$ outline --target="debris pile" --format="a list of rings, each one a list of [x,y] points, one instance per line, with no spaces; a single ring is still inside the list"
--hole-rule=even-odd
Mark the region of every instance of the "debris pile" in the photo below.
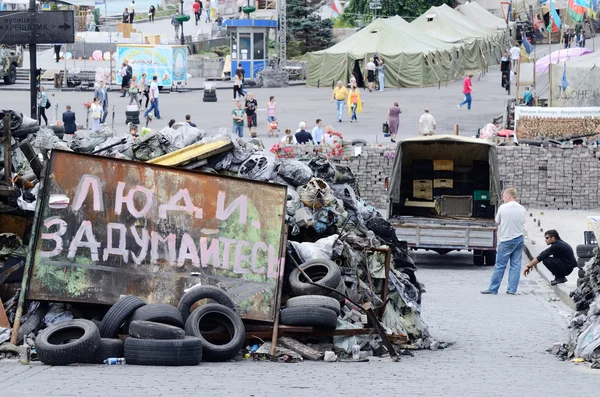
[[[577,313],[570,322],[570,340],[566,343],[558,343],[553,346],[552,352],[558,355],[562,360],[571,359],[582,359],[586,361],[592,362],[592,368],[600,369],[600,257],[597,249],[596,254],[584,267],[579,269],[579,275],[578,286],[570,295],[576,306]]]
[[[433,340],[420,316],[422,288],[415,275],[416,269],[405,242],[399,241],[390,223],[374,208],[360,198],[355,177],[348,167],[336,165],[324,157],[281,159],[263,148],[259,141],[246,142],[226,131],[209,138],[202,131],[183,123],[178,123],[156,132],[145,129],[139,134],[129,134],[123,138],[115,137],[114,131],[104,128],[94,134],[78,132],[68,147],[51,129],[42,129],[24,139],[35,155],[13,155],[13,176],[34,169],[33,161],[39,158],[46,162],[48,150],[61,149],[187,168],[287,186],[286,223],[289,231],[280,318],[280,324],[288,327],[277,348],[278,352],[296,352],[302,358],[322,358],[325,352],[297,341],[318,336],[330,357],[346,357],[358,349],[365,355],[396,354],[404,348],[443,348],[444,344]],[[181,299],[179,310],[167,305],[146,305],[128,297],[132,301],[113,319],[114,310],[124,304],[119,300],[106,314],[101,310],[90,310],[77,304],[29,302],[25,308],[17,341],[34,349],[47,346],[49,332],[70,335],[69,327],[79,327],[94,340],[85,357],[73,356],[67,361],[99,362],[105,352],[120,352],[123,347],[104,341],[125,333],[133,337],[126,340],[123,353],[128,363],[157,364],[129,350],[143,352],[148,346],[147,340],[160,340],[157,335],[172,335],[153,346],[154,352],[182,345],[190,336],[201,341],[202,358],[209,360],[227,360],[237,356],[247,336],[243,323],[235,313],[231,300],[217,286],[207,291],[204,286],[191,289]],[[10,336],[10,326],[14,322],[20,278],[0,290],[9,323],[3,328],[0,316],[0,343],[6,343]],[[0,241],[0,261],[25,255],[28,229],[20,234],[10,233]],[[8,203],[32,220],[37,192],[33,183],[20,188]],[[245,357],[255,357],[270,349],[270,345],[266,343],[256,348],[249,346],[244,351]],[[210,333],[230,335],[230,342],[212,345],[205,336]],[[201,305],[190,313],[190,308],[203,297],[218,302]],[[159,317],[137,313],[155,310],[161,311]],[[167,311],[179,314],[179,321],[166,321],[173,318]],[[184,329],[186,337],[181,340],[181,332],[172,328]],[[42,361],[47,360],[42,352],[37,352]],[[99,327],[98,333],[91,328],[91,323]],[[7,268],[0,266],[0,278]],[[289,357],[296,357],[278,353],[275,357]],[[0,197],[0,204],[8,202]],[[159,326],[147,322],[164,324]]]

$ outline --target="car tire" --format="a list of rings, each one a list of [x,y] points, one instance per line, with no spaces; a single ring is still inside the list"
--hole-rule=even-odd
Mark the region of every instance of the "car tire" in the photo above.
[[[287,300],[286,304],[286,308],[295,307],[317,307],[326,308],[332,310],[339,316],[341,312],[340,303],[338,300],[332,297],[316,295],[305,295],[291,298]]]
[[[473,253],[473,262],[475,266],[482,266],[484,265],[485,257],[483,254],[484,253],[480,250],[474,250]]]
[[[8,85],[11,85],[16,83],[17,77],[17,73],[16,66],[12,63],[9,67],[8,73],[4,78],[4,83]]]
[[[280,319],[281,324],[292,326],[310,326],[321,329],[335,330],[337,326],[337,316],[334,311],[326,308],[318,307],[289,307],[281,310]]]
[[[140,111],[138,110],[136,111],[127,111],[125,112],[126,118],[138,118],[140,114]]]
[[[366,140],[360,139],[354,139],[356,140],[352,140],[351,143],[352,146],[366,146],[368,144]]]
[[[581,278],[585,277],[586,272],[585,271],[584,269],[580,268],[578,270],[578,277]]]
[[[594,257],[594,249],[598,246],[595,244],[581,244],[576,247],[577,256],[580,258],[590,258]]]
[[[118,339],[105,338],[101,338],[100,344],[98,348],[94,354],[88,359],[83,363],[96,364],[103,364],[105,359],[112,358],[118,358],[123,357],[124,348],[123,347],[124,345],[122,340]]]
[[[129,328],[129,335],[136,338],[143,339],[183,339],[185,336],[185,331],[182,329],[174,326],[155,322],[135,320],[130,323]]]
[[[180,312],[184,323],[186,323],[193,305],[197,302],[204,299],[210,299],[235,311],[235,303],[226,291],[218,287],[210,285],[200,286],[194,287],[187,291],[182,297],[178,305],[178,309]]]
[[[209,99],[211,98],[203,98],[203,102],[217,102],[217,98]]]
[[[127,364],[136,365],[175,366],[188,366],[197,365],[201,362],[203,353],[203,347],[201,339],[194,337],[187,336],[183,339],[166,340],[162,339],[148,339],[126,338],[124,345],[124,357]]]
[[[23,341],[25,337],[31,333],[36,331],[39,327],[48,310],[48,306],[45,302],[41,302],[37,309],[34,310],[20,328],[18,333],[17,344],[19,344]]]
[[[492,250],[494,251],[484,251],[485,265],[488,266],[495,266],[496,262],[496,257],[497,253],[496,250]]]
[[[131,315],[139,308],[145,305],[145,302],[138,297],[129,295],[131,296],[124,296],[111,307],[105,315],[99,328],[101,337],[104,338],[115,338],[123,324],[125,324]]]
[[[230,308],[217,303],[212,303],[204,305],[193,311],[187,320],[185,328],[187,335],[197,337],[201,339],[203,344],[203,355],[205,361],[225,361],[234,358],[239,352],[244,345],[245,337],[245,327],[240,317]],[[215,332],[214,328],[215,324],[223,325],[226,329],[229,336],[229,340],[222,344],[207,341],[203,335],[207,332]]]
[[[90,321],[78,319],[62,322],[51,326],[39,333],[35,340],[36,352],[41,362],[48,365],[66,365],[81,362],[85,362],[91,358],[100,346],[101,340],[99,331],[95,324]]]
[[[129,333],[129,324],[135,320],[148,321],[170,325],[183,329],[184,323],[181,314],[174,306],[167,304],[150,304],[141,307],[134,312],[130,318],[130,319],[126,326],[125,332]]]
[[[341,280],[341,273],[338,265],[333,261],[325,259],[319,259],[315,260],[310,260],[300,265],[300,267],[315,283],[336,289],[339,285]],[[308,283],[303,274],[296,267],[289,275],[290,287],[294,296],[309,295],[328,295],[330,291]]]

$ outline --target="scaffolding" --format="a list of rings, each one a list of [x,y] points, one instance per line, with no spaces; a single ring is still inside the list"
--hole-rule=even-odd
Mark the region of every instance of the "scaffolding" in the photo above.
[[[286,14],[287,0],[277,0],[277,14],[278,18],[277,41],[277,53],[278,59],[277,66],[281,69],[285,69],[287,60],[287,45],[286,41],[287,33],[287,21]]]

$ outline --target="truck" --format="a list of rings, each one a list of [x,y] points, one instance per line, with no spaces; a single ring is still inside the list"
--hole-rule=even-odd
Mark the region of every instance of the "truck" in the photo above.
[[[495,219],[501,188],[495,144],[482,139],[449,135],[433,135],[399,140],[395,154],[392,174],[389,178],[389,201],[388,216],[398,238],[405,241],[412,250],[432,250],[442,255],[454,250],[473,251],[473,261],[475,265],[494,265],[496,256],[497,230]]]
[[[132,67],[133,75],[139,78],[143,73],[147,73],[147,81],[149,85],[152,80],[153,76],[157,75],[157,84],[160,88],[164,87],[169,88],[185,84],[187,79],[187,47],[179,45],[153,45],[131,44],[117,44],[117,81],[120,85],[123,80],[118,72],[125,60]]]
[[[0,77],[3,78],[5,84],[15,84],[17,77],[17,68],[23,67],[23,60],[21,46],[0,46]]]

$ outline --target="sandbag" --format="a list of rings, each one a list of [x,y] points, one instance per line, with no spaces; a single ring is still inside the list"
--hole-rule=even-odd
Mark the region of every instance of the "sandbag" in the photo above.
[[[108,127],[101,127],[98,131],[93,133],[90,131],[77,131],[74,135],[73,139],[71,143],[71,148],[76,152],[80,152],[89,153],[93,151],[95,147],[100,146],[107,146],[103,144],[113,137],[113,131]]]
[[[299,186],[307,184],[313,176],[313,172],[311,168],[306,164],[300,161],[294,160],[284,160],[281,164],[278,170],[278,174],[292,186]]]
[[[72,151],[63,140],[58,137],[51,128],[45,127],[41,127],[37,133],[34,140],[30,143],[35,147],[41,149],[58,149],[68,151]]]
[[[132,149],[136,159],[143,161],[147,161],[161,156],[166,154],[163,149],[161,145],[156,132],[155,131],[151,131],[146,134],[138,139],[138,140],[132,147]]]
[[[302,202],[309,208],[316,209],[328,206],[336,199],[329,185],[323,180],[319,178],[312,178],[306,185],[298,187],[297,191]]]
[[[166,153],[170,153],[188,146],[201,140],[204,135],[204,131],[183,122],[181,123],[176,123],[171,127],[166,127],[160,130],[157,135],[163,151]]]
[[[239,169],[238,176],[243,178],[261,181],[267,181],[271,179],[275,171],[275,169],[278,164],[278,159],[272,154],[264,152],[257,152],[249,157],[246,161],[243,162]]]
[[[17,130],[21,126],[23,122],[23,114],[14,110],[0,110],[0,131],[3,131],[4,125],[4,119],[6,115],[10,115],[10,127],[11,131]]]

